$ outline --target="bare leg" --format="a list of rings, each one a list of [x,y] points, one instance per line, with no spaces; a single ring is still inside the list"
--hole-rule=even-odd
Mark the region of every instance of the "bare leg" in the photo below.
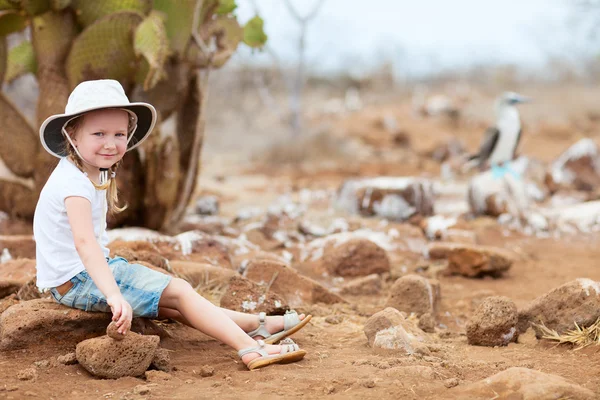
[[[249,332],[257,328],[259,325],[258,315],[254,314],[247,314],[223,308],[219,308],[243,330]],[[164,307],[159,307],[159,316],[163,318],[170,318],[176,320],[189,326],[194,327],[190,322],[183,317],[177,310]],[[270,334],[281,331],[284,327],[283,316],[268,316],[266,322],[265,327]],[[299,315],[300,320],[304,319],[304,314]]]
[[[249,347],[253,347],[257,345],[256,341],[251,338],[221,309],[202,297],[185,281],[174,277],[164,290],[159,303],[159,308],[175,309],[187,320],[192,327],[238,350]],[[275,354],[281,352],[281,346],[267,345],[265,349],[269,354]],[[247,363],[260,355],[256,353],[251,353],[246,355],[242,358],[243,362]]]

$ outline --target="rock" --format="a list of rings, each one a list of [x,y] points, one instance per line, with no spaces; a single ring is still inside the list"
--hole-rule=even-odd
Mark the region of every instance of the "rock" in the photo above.
[[[459,385],[459,380],[456,378],[450,378],[445,380],[444,381],[444,385],[446,388],[450,388],[455,387]]]
[[[196,201],[195,206],[195,213],[202,215],[217,215],[219,210],[219,201],[218,197],[210,195],[200,196]]]
[[[349,212],[369,216],[377,216],[392,220],[403,221],[417,215],[426,216],[433,215],[434,201],[434,194],[431,182],[425,179],[409,177],[398,178],[390,177],[379,177],[377,178],[355,179],[345,181],[341,187],[336,201],[337,206]]]
[[[542,323],[547,327],[556,331],[560,334],[575,328],[575,323],[581,327],[587,327],[593,324],[600,316],[600,282],[584,278],[579,278],[552,290],[534,300],[520,310],[518,316],[518,332],[525,332],[533,323],[538,324]],[[542,334],[534,325],[537,337],[541,338]]]
[[[504,346],[511,342],[516,342],[518,335],[516,325],[518,321],[517,307],[511,299],[501,296],[494,296],[486,299],[481,303],[468,323],[466,328],[468,343],[472,345],[489,346]]]
[[[207,263],[216,266],[228,269],[232,269],[232,264],[228,246],[221,241],[202,232],[198,231],[188,231],[175,236],[171,242],[158,242],[157,245],[165,257],[170,260],[174,260],[191,261],[201,263]]]
[[[245,277],[259,284],[270,284],[270,290],[282,296],[288,305],[292,308],[300,306],[319,302],[328,304],[339,303],[347,303],[344,299],[330,291],[319,283],[301,275],[285,263],[268,260],[252,260],[247,266],[244,276]]]
[[[364,331],[370,346],[376,349],[396,351],[401,351],[409,354],[413,354],[423,347],[427,339],[426,334],[417,327],[412,321],[405,319],[403,315],[396,309],[389,307],[370,317],[365,324]]]
[[[27,368],[19,371],[17,373],[17,378],[20,380],[36,380],[38,375],[36,369],[32,367],[31,368]]]
[[[168,350],[161,348],[157,348],[153,359],[150,365],[160,371],[169,372],[171,371],[170,359],[170,355]]]
[[[13,293],[17,293],[20,288],[32,279],[34,279],[36,274],[36,263],[35,259],[17,259],[15,260],[11,260],[0,264],[0,298],[3,298]]]
[[[456,389],[452,389],[447,393],[452,394],[452,398],[487,399],[495,398],[500,399],[514,399],[549,400],[565,398],[583,400],[598,398],[593,392],[581,386],[572,383],[561,377],[526,368],[513,367],[482,380]]]
[[[116,341],[106,336],[86,340],[79,343],[76,348],[76,356],[79,363],[89,372],[95,376],[103,378],[115,379],[126,376],[142,376],[150,365],[153,359],[160,340],[159,336],[151,335],[140,335],[133,332],[128,332],[124,339],[120,341]]]
[[[344,320],[343,316],[339,315],[330,315],[325,318],[325,322],[326,322],[333,325],[340,324]]]
[[[75,352],[72,352],[67,354],[57,357],[57,362],[61,364],[68,365],[72,365],[77,363],[76,355]]]
[[[355,279],[345,284],[341,289],[341,295],[375,295],[381,293],[382,283],[382,279],[380,275],[376,274],[372,274],[367,276]]]
[[[226,228],[229,222],[224,218],[216,216],[194,215],[186,215],[181,222],[177,225],[177,229],[179,232],[194,231],[200,231],[209,235],[223,235],[227,230]]]
[[[82,340],[101,335],[106,332],[106,328],[111,321],[111,314],[90,312],[70,308],[59,304],[49,299],[37,299],[16,304],[5,311],[0,317],[0,350],[10,350],[19,348],[57,343],[68,345],[74,345]],[[169,336],[166,332],[149,320],[141,318],[133,318],[132,331],[156,334],[163,336]]]
[[[448,259],[448,273],[458,275],[469,277],[480,277],[485,275],[489,275],[495,277],[499,277],[510,268],[513,262],[513,258],[511,253],[503,249],[490,246],[478,246],[459,243],[448,243],[440,242],[429,244],[429,257],[432,259]]]
[[[151,386],[149,385],[138,385],[134,387],[133,392],[134,393],[140,395],[146,395],[151,393]]]
[[[34,364],[37,368],[44,369],[50,367],[50,363],[49,360],[42,360],[38,361],[35,361]]]
[[[171,380],[172,376],[166,372],[165,371],[155,370],[149,370],[145,372],[146,381],[151,382],[156,382],[167,381]]]
[[[17,293],[17,298],[20,300],[25,301],[42,298],[50,298],[51,294],[48,292],[41,293],[37,286],[37,280],[34,275],[28,282],[21,286]]]
[[[172,260],[170,264],[173,271],[177,276],[186,280],[194,287],[206,285],[209,283],[227,283],[231,277],[238,275],[237,272],[231,269],[222,268],[211,264],[176,260]]]
[[[285,313],[285,311],[290,309],[283,297],[271,291],[267,291],[268,287],[260,285],[240,276],[234,276],[230,278],[228,286],[220,301],[220,306],[228,309],[242,312],[255,314],[263,311],[270,315],[280,315]]]
[[[530,207],[531,200],[527,190],[526,182],[522,179],[518,179],[508,173],[501,178],[494,177],[493,172],[489,170],[473,177],[469,183],[467,198],[471,212],[476,216],[483,215],[488,215],[493,217],[497,217],[502,214],[507,213],[513,215],[520,215]]]
[[[530,327],[525,332],[520,334],[518,338],[518,342],[519,344],[523,344],[527,346],[533,346],[537,345],[538,339],[537,341],[536,333],[534,329]]]
[[[108,246],[111,257],[121,256],[131,263],[145,262],[166,271],[171,272],[169,262],[161,253],[158,247],[153,243],[146,241],[127,241],[118,240],[111,242]]]
[[[124,339],[125,337],[126,336],[118,332],[118,328],[115,322],[111,321],[106,330],[106,335],[111,338],[119,341]]]
[[[36,259],[36,249],[35,242],[32,235],[0,235],[0,252],[6,249],[14,260],[21,258],[32,259]]]
[[[16,294],[12,294],[8,296],[3,298],[0,298],[0,315],[6,310],[10,307],[14,305],[19,303],[19,299],[18,299]]]
[[[326,246],[323,254],[322,261],[324,268],[329,274],[338,276],[349,277],[366,276],[372,274],[378,274],[385,273],[390,271],[390,263],[386,251],[370,240],[361,238],[357,238],[335,245]]]
[[[430,314],[426,313],[420,316],[418,323],[418,327],[425,332],[430,333],[434,333],[435,331],[436,321],[434,317]]]
[[[209,365],[203,365],[200,369],[199,373],[201,377],[210,377],[214,375],[214,367],[213,367]]]
[[[586,191],[591,191],[600,186],[600,158],[598,152],[598,147],[592,139],[585,138],[580,140],[571,146],[552,163],[548,179],[548,185],[554,192],[559,188],[567,188]]]
[[[66,342],[74,344],[81,340],[103,334],[111,319],[110,314],[100,313],[88,313],[84,311],[68,308],[49,299],[40,299],[23,302],[7,309],[0,317],[0,349],[8,350],[35,345],[41,345],[54,341]]]
[[[427,313],[431,315],[436,315],[439,307],[440,297],[440,286],[438,280],[430,280],[418,275],[406,275],[396,280],[390,289],[389,295],[386,303],[386,307],[392,307],[400,311],[403,311],[409,314],[414,313],[418,316]]]

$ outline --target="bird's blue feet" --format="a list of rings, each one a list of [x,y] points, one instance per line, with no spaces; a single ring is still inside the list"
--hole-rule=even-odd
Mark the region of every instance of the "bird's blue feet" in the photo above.
[[[521,175],[510,166],[510,163],[504,163],[504,165],[500,165],[494,164],[491,165],[492,177],[495,179],[499,179],[503,178],[506,174],[510,174],[511,176],[517,180],[521,180]]]

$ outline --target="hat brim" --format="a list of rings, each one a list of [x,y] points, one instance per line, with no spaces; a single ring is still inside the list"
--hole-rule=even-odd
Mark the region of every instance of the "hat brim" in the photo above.
[[[113,108],[117,108],[129,110],[137,115],[137,127],[128,145],[127,152],[140,145],[146,139],[153,129],[156,122],[157,116],[155,108],[151,105],[147,103],[138,102],[119,105],[112,105],[109,107],[101,107],[91,108],[72,114],[61,114],[48,117],[41,126],[39,132],[41,142],[46,151],[58,158],[62,158],[67,156],[66,148],[65,144],[66,140],[62,132],[62,128],[70,119],[88,112],[102,109]]]

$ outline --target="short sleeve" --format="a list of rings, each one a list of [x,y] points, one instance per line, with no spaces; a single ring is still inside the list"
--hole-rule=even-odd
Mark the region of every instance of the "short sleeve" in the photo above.
[[[60,193],[61,200],[64,202],[68,197],[81,197],[85,198],[92,203],[94,197],[95,189],[92,183],[85,175],[81,174],[70,174],[62,179]]]

